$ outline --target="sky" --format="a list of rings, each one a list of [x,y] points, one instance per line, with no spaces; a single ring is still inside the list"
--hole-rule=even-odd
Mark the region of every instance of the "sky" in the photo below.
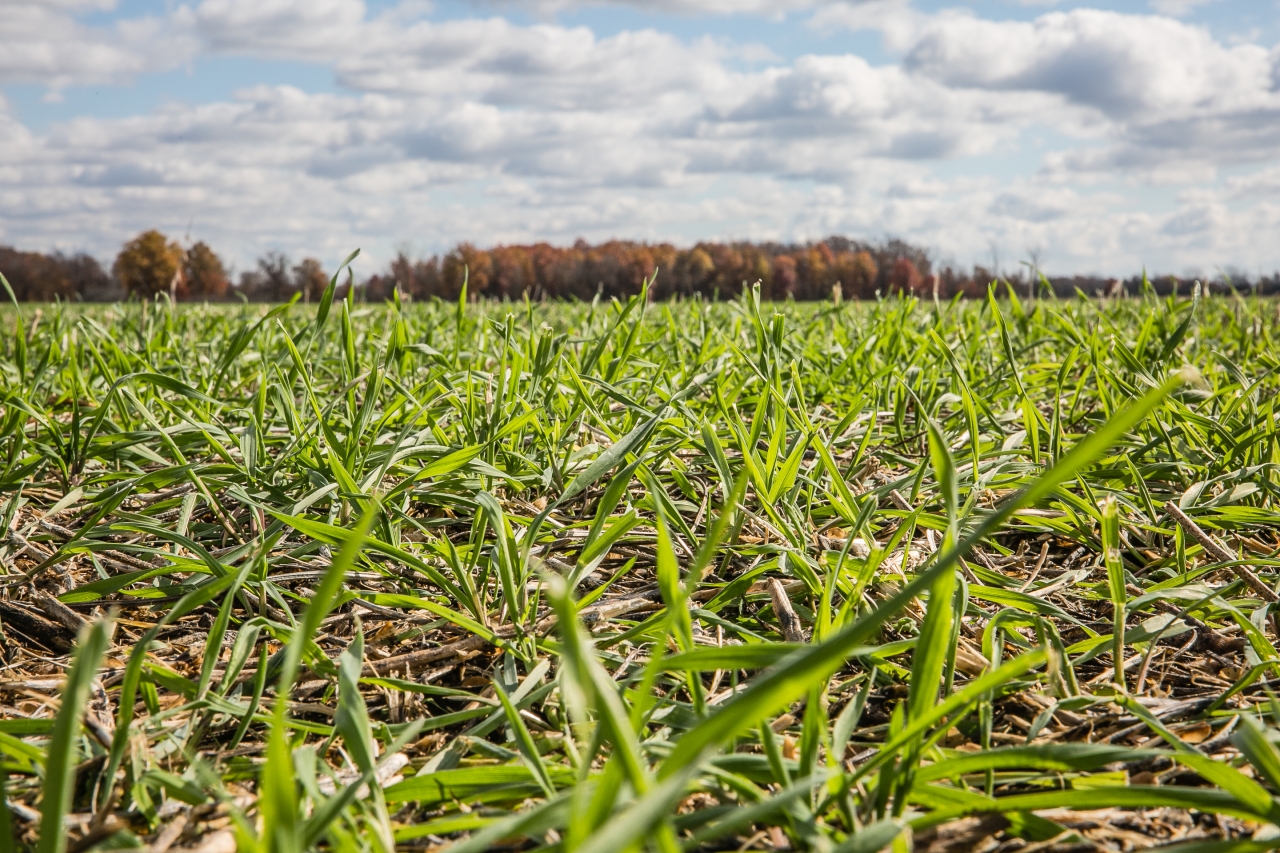
[[[836,233],[871,241],[895,236],[930,248],[939,262],[1013,269],[1033,259],[1049,274],[1272,273],[1280,268],[1280,0],[974,0],[962,5],[942,0],[25,0],[0,1],[0,244],[40,251],[88,252],[109,263],[126,239],[153,227],[186,244],[203,239],[239,270],[269,250],[334,264],[359,246],[358,270],[372,274],[399,251],[424,257],[466,240],[480,245],[584,239],[808,241]]]

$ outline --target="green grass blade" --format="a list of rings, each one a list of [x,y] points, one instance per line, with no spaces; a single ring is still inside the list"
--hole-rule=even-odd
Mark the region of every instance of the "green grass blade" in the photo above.
[[[1118,509],[1116,501],[1110,495],[1101,506],[1101,528],[1109,594],[1113,610],[1113,679],[1121,690],[1125,689],[1124,657],[1127,596],[1125,573],[1120,548]]]
[[[75,764],[82,719],[87,705],[91,685],[99,664],[109,645],[111,630],[111,620],[103,619],[86,626],[80,633],[65,684],[60,694],[61,703],[53,725],[45,763],[37,853],[65,853],[68,838],[64,827],[64,819],[71,809],[76,780]]]

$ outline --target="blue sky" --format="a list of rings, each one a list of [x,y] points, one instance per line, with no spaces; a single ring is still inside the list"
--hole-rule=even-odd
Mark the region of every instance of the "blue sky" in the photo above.
[[[9,47],[0,57],[0,242],[38,250],[88,251],[107,262],[133,233],[155,226],[182,240],[204,239],[240,269],[269,249],[331,262],[360,245],[370,273],[398,250],[432,254],[456,243],[625,238],[691,243],[700,239],[810,240],[835,232],[872,239],[895,235],[931,247],[942,262],[1016,264],[1035,253],[1050,273],[1200,272],[1230,267],[1254,273],[1280,269],[1280,4],[1275,0],[1130,0],[1108,3],[1037,0],[608,0],[117,0],[8,0],[0,6],[0,33]]]

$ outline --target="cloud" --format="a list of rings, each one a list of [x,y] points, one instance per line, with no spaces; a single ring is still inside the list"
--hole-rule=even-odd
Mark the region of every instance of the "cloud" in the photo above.
[[[74,12],[99,11],[110,11],[117,6],[116,0],[9,0],[8,5],[19,6],[24,5],[43,6],[47,8],[64,10]]]
[[[998,100],[951,91],[931,80],[916,77],[895,66],[874,66],[857,56],[805,56],[791,66],[743,76],[735,87],[740,96],[731,107],[710,113],[698,124],[699,169],[761,171],[797,177],[848,179],[866,168],[868,159],[906,162],[931,161],[992,152],[1018,135],[1018,124],[1034,112],[1034,97],[1012,96]]]
[[[823,5],[829,0],[473,0],[473,4],[482,9],[519,9],[545,15],[561,11],[590,7],[630,7],[648,12],[683,15],[764,15],[770,17],[778,17],[789,12],[806,10]]]
[[[1162,234],[1180,238],[1208,238],[1224,223],[1226,210],[1223,205],[1207,203],[1187,207],[1174,214],[1165,221],[1160,230]]]
[[[1221,0],[1149,0],[1149,6],[1161,14],[1178,17],[1188,14],[1197,8],[1219,2]]]
[[[1068,12],[1047,14],[1032,22],[989,21],[959,13],[933,19],[904,58],[906,68],[953,86],[1054,93],[1073,103],[1093,107],[1114,120],[1135,121],[1253,107],[1275,101],[1271,86],[1272,61],[1265,49],[1255,45],[1224,47],[1204,30],[1161,17],[1127,15],[1092,9],[1079,9]]]
[[[1280,198],[1280,165],[1275,165],[1247,174],[1234,176],[1225,181],[1231,197],[1237,199],[1245,199],[1253,197],[1270,197]]]
[[[733,147],[734,157],[714,156],[723,143],[704,146],[661,138],[627,145],[628,127],[604,137],[602,129],[545,122],[541,117],[511,117],[491,107],[485,117],[474,106],[440,124],[459,136],[414,137],[434,123],[407,121],[413,110],[398,110],[382,96],[313,95],[282,87],[260,87],[227,104],[183,106],[128,120],[82,119],[40,138],[0,125],[0,239],[48,246],[90,235],[90,247],[108,259],[128,234],[150,226],[207,239],[243,268],[268,247],[336,259],[358,245],[378,264],[397,244],[410,240],[434,251],[462,238],[485,242],[586,237],[807,239],[842,232],[873,237],[894,233],[967,260],[994,240],[1011,260],[1030,246],[1050,246],[1048,269],[1132,271],[1144,262],[1162,270],[1211,259],[1260,264],[1267,258],[1266,235],[1277,219],[1260,204],[1228,203],[1214,195],[1186,201],[1173,216],[1153,218],[1133,209],[1122,195],[1046,185],[1032,176],[1010,184],[987,178],[931,178],[926,163],[853,155],[843,161],[820,141],[796,140],[778,154],[763,143]]]
[[[37,83],[55,90],[76,84],[124,81],[145,72],[172,67],[198,50],[198,44],[188,36],[170,27],[168,21],[155,17],[128,19],[109,27],[89,27],[79,23],[74,13],[111,8],[112,3],[89,0],[63,0],[59,2],[0,2],[0,33],[4,34],[5,49],[0,52],[0,84]]]
[[[920,31],[928,25],[931,16],[914,8],[911,0],[844,0],[824,5],[816,10],[809,20],[809,25],[813,30],[824,33],[841,30],[860,31],[870,30],[879,32],[888,47],[896,51],[904,51],[917,39]]]
[[[1038,121],[1077,138],[1108,138],[1111,143],[1105,150],[1083,149],[1054,154],[1046,164],[1056,169],[1159,174],[1169,169],[1273,158],[1280,136],[1280,51],[1255,44],[1224,45],[1205,29],[1162,16],[1124,14],[1091,8],[1047,13],[1031,21],[995,21],[957,10],[925,16],[904,3],[887,0],[862,6],[833,6],[815,19],[856,29],[879,29],[903,53],[902,68],[912,75],[936,82],[953,92],[1034,95],[1056,99],[1059,106],[1042,108]]]
[[[293,0],[203,0],[193,12],[183,11],[180,20],[200,34],[214,51],[267,54],[276,57],[315,59],[321,61],[336,59],[340,50],[355,46],[367,27],[365,4],[359,0],[310,0],[304,3]]]
[[[644,107],[659,99],[679,99],[683,89],[693,96],[725,86],[730,76],[721,64],[726,52],[713,41],[703,40],[687,44],[668,34],[652,30],[630,31],[599,39],[588,28],[545,25],[521,27],[499,18],[441,23],[422,23],[390,33],[377,22],[368,33],[374,49],[339,59],[335,66],[341,84],[362,91],[448,99],[467,97],[502,105],[560,110],[604,110]]]

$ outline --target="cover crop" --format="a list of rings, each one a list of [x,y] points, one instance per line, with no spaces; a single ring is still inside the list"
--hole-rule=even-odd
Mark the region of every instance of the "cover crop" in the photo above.
[[[0,843],[53,853],[146,845],[152,850],[389,851],[397,847],[584,851],[758,849],[833,851],[1108,848],[1164,843],[1215,851],[1280,848],[1277,670],[1277,305],[1243,298],[1018,301],[768,304],[751,291],[736,302],[485,303],[365,305],[333,300],[333,283],[318,307],[51,306],[10,310],[0,377],[1,582]]]

